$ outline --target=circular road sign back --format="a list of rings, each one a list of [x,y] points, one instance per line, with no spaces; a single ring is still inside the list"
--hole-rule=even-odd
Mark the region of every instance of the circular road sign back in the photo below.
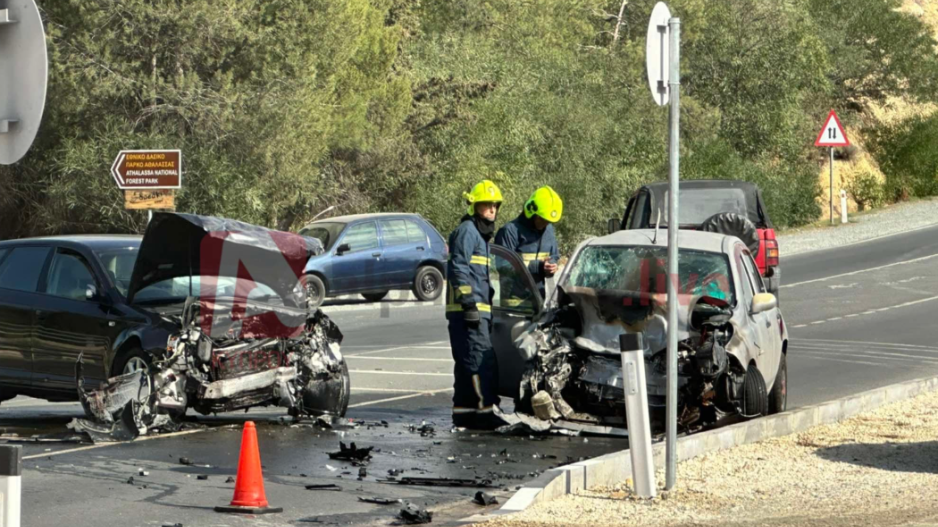
[[[34,0],[0,0],[0,164],[12,164],[22,158],[29,149],[38,132],[46,97],[48,65],[45,36],[41,18]]]

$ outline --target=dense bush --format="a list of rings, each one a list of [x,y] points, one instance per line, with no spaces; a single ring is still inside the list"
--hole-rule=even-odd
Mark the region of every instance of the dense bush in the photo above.
[[[338,213],[402,210],[421,212],[446,234],[464,211],[461,193],[482,177],[493,176],[507,195],[500,220],[512,219],[537,185],[551,184],[565,197],[565,215],[557,230],[566,251],[585,236],[603,233],[606,218],[621,216],[628,197],[643,182],[667,178],[667,109],[652,103],[644,72],[645,31],[654,0],[629,0],[619,18],[622,0],[189,0],[181,17],[177,1],[43,0],[42,7],[49,34],[50,80],[47,110],[37,143],[26,159],[12,167],[0,167],[0,238],[51,233],[141,231],[144,214],[126,212],[107,170],[119,149],[182,148],[186,175],[176,206],[182,211],[222,215],[285,229],[295,228],[332,204]],[[817,127],[832,105],[849,124],[867,103],[895,95],[935,101],[936,59],[933,40],[918,19],[895,11],[897,0],[672,0],[670,9],[682,19],[682,178],[739,178],[760,184],[777,226],[798,225],[818,217],[816,172],[823,156],[811,143]],[[898,128],[878,135],[878,150],[892,193],[932,193],[935,166],[923,140]],[[920,131],[934,143],[934,124],[928,121]]]
[[[917,116],[895,124],[878,128],[870,131],[870,150],[886,177],[886,199],[898,200],[938,194],[938,117],[938,113],[927,117]]]

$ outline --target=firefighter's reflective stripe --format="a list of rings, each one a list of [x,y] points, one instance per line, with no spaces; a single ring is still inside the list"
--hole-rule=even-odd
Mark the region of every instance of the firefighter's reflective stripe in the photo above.
[[[478,409],[477,413],[481,414],[492,413],[494,412],[494,405],[491,405],[486,407]]]
[[[551,257],[550,253],[544,252],[540,252],[536,253],[520,253],[523,261],[527,264],[533,261],[542,260],[546,261]]]
[[[461,304],[455,303],[457,304],[449,304],[445,307],[447,312],[462,312],[463,308]],[[491,312],[491,305],[482,303],[477,303],[476,307],[479,312]]]
[[[490,259],[484,256],[480,255],[472,255],[470,259],[470,264],[485,265],[490,265]]]
[[[453,406],[452,413],[455,414],[465,414],[474,413],[478,410],[472,408],[454,407]]]
[[[530,300],[526,299],[516,298],[509,298],[502,300],[503,307],[517,307],[525,304],[529,304]]]
[[[456,288],[455,292],[458,293],[457,297],[460,295],[468,295],[472,293],[472,287],[469,285],[463,285]]]
[[[480,412],[484,409],[484,399],[481,388],[481,384],[480,379],[478,374],[474,374],[472,377],[473,386],[478,397],[478,406]]]

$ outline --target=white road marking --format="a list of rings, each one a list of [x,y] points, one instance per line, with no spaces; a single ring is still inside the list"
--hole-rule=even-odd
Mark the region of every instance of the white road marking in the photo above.
[[[868,315],[911,306],[936,300],[938,300],[938,296],[933,296],[895,305],[869,310],[856,314],[850,314],[812,322],[808,323],[791,326],[793,328],[799,328],[804,327],[807,325],[818,325],[827,322],[840,320],[844,318],[850,318],[862,315]]]
[[[404,346],[400,346],[398,347],[388,348],[359,353],[353,354],[342,354],[346,357],[357,357],[376,354],[383,353],[391,351],[395,351],[407,348]]]
[[[429,362],[441,362],[452,363],[454,362],[452,358],[443,359],[431,358],[414,358],[371,356],[348,356],[349,359],[364,360],[393,361],[406,361]]]
[[[938,352],[938,347],[898,343],[887,343],[864,341],[853,341],[826,339],[804,339],[798,338],[791,341],[794,343],[814,343],[812,342],[836,345],[856,347],[856,346],[877,347],[885,347],[902,348],[919,349]]]
[[[453,373],[432,373],[410,372],[389,371],[379,370],[375,371],[371,370],[350,370],[350,373],[369,374],[392,375],[400,375],[423,376],[447,376],[452,377]]]
[[[822,360],[853,364],[861,364],[873,366],[885,366],[889,363],[881,362],[873,362],[854,360],[834,358],[826,356],[822,354],[816,354],[813,352],[798,355],[809,359]]]
[[[366,402],[349,405],[349,408],[356,408],[374,405],[383,403],[409,399],[421,396],[429,396],[453,391],[453,388],[448,388],[444,389],[418,392],[412,394]]]
[[[833,349],[815,346],[813,347],[806,347],[803,345],[793,345],[792,350],[801,353],[818,353],[849,356],[864,356],[870,358],[880,358],[892,360],[908,360],[934,363],[938,362],[938,357],[931,357],[890,352],[885,350],[865,349],[847,350],[849,349]]]
[[[438,350],[442,350],[451,351],[451,346],[441,346],[419,345],[416,346],[410,346],[409,349],[415,349]]]
[[[403,393],[410,394],[421,391],[420,390],[410,389],[402,389],[380,388],[368,388],[354,387],[350,390],[354,393],[356,392],[377,393]]]
[[[60,455],[107,447],[125,444],[128,443],[102,443],[88,446],[70,449],[25,456],[21,459],[27,460]],[[136,443],[151,440],[181,436],[202,432],[209,430],[218,429],[219,427],[209,427],[205,428],[151,436],[145,436],[139,437],[132,442]]]
[[[795,283],[781,285],[780,288],[789,288],[814,283],[822,282],[853,275],[879,270],[896,266],[906,265],[923,261],[938,257],[938,253],[932,255],[926,256],[879,266],[841,274]]]
[[[852,288],[860,284],[856,283],[858,282],[854,282],[849,284],[844,285],[838,284],[827,286],[831,289],[841,289]]]

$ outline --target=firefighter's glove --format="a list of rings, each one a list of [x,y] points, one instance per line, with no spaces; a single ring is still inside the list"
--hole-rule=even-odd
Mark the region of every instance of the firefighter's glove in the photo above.
[[[464,320],[467,326],[473,328],[478,328],[481,321],[481,317],[479,312],[475,303],[468,303],[463,306],[463,314]]]

